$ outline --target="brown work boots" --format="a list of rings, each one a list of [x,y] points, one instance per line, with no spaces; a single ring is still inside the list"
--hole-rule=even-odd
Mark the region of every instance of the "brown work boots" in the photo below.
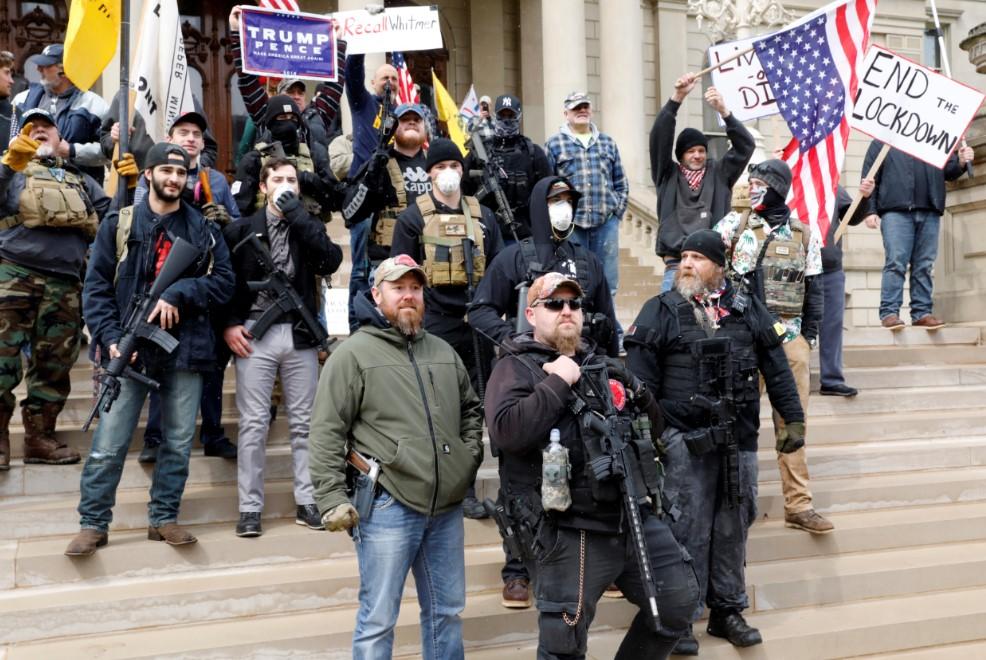
[[[105,546],[108,542],[108,533],[104,531],[88,528],[83,528],[71,541],[64,554],[71,557],[82,556],[90,556],[94,554],[99,547]]]
[[[55,434],[55,425],[57,416],[60,411],[61,405],[53,403],[44,403],[39,412],[26,407],[22,407],[22,416],[25,433],[24,444],[25,442],[24,464],[73,464],[79,462],[81,458],[79,453],[56,439]]]

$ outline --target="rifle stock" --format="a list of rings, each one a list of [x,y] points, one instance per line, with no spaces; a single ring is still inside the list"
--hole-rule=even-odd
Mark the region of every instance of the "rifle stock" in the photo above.
[[[482,170],[469,170],[469,176],[481,178],[483,188],[493,195],[497,205],[496,213],[502,225],[510,231],[514,240],[518,242],[517,225],[511,206],[500,184],[498,175],[495,169],[495,164],[491,162],[482,139],[477,130],[470,134],[469,147],[482,166]]]

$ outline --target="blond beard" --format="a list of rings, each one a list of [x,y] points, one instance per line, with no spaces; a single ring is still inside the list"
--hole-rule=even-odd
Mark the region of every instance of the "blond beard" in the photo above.
[[[387,310],[381,310],[388,322],[406,337],[413,338],[420,332],[422,324],[422,313],[420,309],[408,307],[399,308],[393,313]],[[414,313],[408,314],[400,314],[405,310],[409,310]]]
[[[559,353],[566,355],[575,353],[579,346],[581,341],[581,337],[580,333],[568,333],[559,331],[556,335],[554,340],[555,346]]]

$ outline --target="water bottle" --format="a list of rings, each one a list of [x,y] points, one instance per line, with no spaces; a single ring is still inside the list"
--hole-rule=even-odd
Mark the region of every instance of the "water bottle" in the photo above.
[[[545,510],[566,511],[571,505],[571,495],[568,481],[570,472],[568,449],[560,444],[560,431],[556,428],[551,430],[549,446],[543,451],[542,464],[542,480],[541,489],[542,505]]]

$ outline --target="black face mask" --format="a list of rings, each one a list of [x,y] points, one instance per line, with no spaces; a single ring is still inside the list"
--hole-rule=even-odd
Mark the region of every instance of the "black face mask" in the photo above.
[[[274,140],[281,142],[284,147],[293,146],[298,143],[298,126],[293,120],[282,120],[269,121],[268,127]]]
[[[762,203],[758,208],[754,209],[758,215],[769,221],[774,221],[778,223],[787,218],[790,212],[784,198],[772,188],[768,188]]]

